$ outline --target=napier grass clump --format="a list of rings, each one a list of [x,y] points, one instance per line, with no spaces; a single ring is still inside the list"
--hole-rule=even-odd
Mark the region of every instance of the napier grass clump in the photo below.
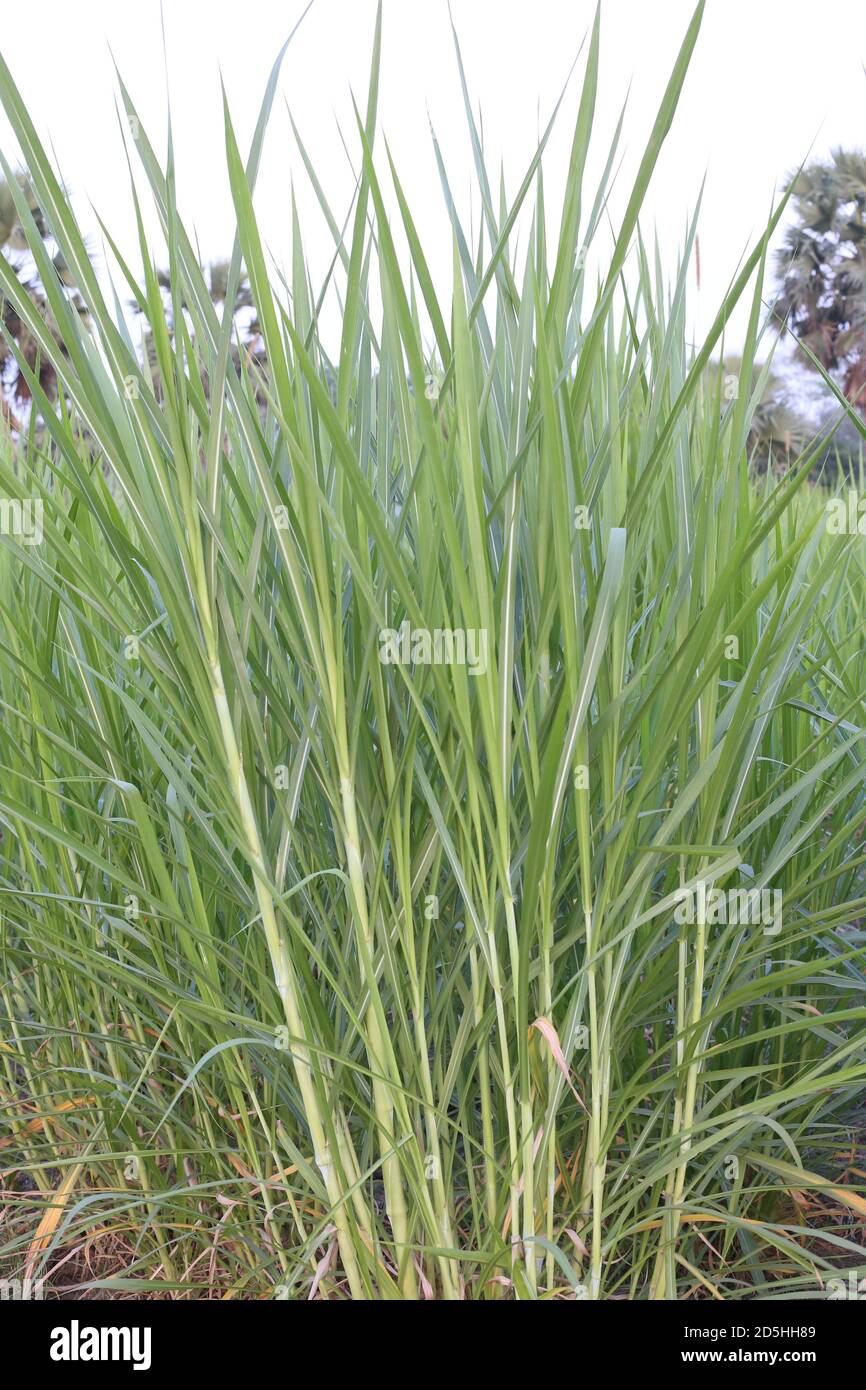
[[[556,223],[544,211],[540,145],[512,198],[490,177],[467,95],[482,225],[472,237],[449,193],[444,155],[435,148],[454,240],[454,283],[443,293],[375,123],[381,24],[376,25],[369,94],[354,136],[359,178],[350,216],[331,210],[304,146],[297,146],[334,239],[328,282],[311,283],[297,214],[289,271],[270,265],[252,198],[279,62],[248,155],[242,157],[225,107],[226,161],[238,222],[223,302],[248,283],[261,344],[238,353],[232,314],[219,312],[177,207],[172,149],[161,163],[122,84],[131,155],[160,219],[165,245],[141,244],[141,276],[116,253],[118,295],[105,295],[65,195],[5,64],[0,93],[28,174],[27,190],[3,164],[57,330],[50,332],[7,259],[1,285],[58,378],[56,401],[25,359],[15,363],[34,397],[29,428],[3,446],[0,487],[7,500],[40,502],[41,542],[6,524],[0,551],[0,1070],[3,1272],[83,1293],[356,1299],[822,1297],[863,1263],[864,859],[866,698],[864,540],[828,532],[804,463],[780,479],[749,474],[750,391],[723,396],[720,375],[705,371],[739,297],[752,297],[741,379],[751,383],[763,316],[761,278],[774,219],[742,263],[705,344],[690,345],[685,300],[695,224],[671,285],[640,235],[639,211],[683,85],[702,17],[699,5],[668,80],[621,222],[611,231],[605,185],[584,187],[598,79],[599,20],[587,37],[563,206]],[[87,311],[72,304],[32,212],[30,189]],[[342,336],[329,352],[319,333],[320,307],[339,294]],[[153,344],[142,357],[118,305],[132,298]],[[588,278],[588,247],[604,267]]]

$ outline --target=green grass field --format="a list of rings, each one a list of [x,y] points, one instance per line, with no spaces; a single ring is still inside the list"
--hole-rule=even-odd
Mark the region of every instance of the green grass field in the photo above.
[[[831,531],[806,458],[784,477],[754,477],[745,448],[758,389],[723,397],[720,373],[708,373],[735,302],[752,303],[741,380],[749,384],[764,318],[763,262],[783,205],[743,263],[705,344],[688,343],[686,295],[696,222],[674,273],[640,234],[640,210],[699,35],[700,4],[669,78],[621,224],[609,227],[605,186],[583,186],[595,106],[599,25],[587,36],[564,206],[555,220],[545,215],[540,147],[511,199],[488,170],[470,113],[481,231],[473,238],[453,207],[454,285],[441,296],[376,122],[380,26],[355,139],[360,183],[346,229],[308,166],[334,239],[332,276],[312,285],[297,219],[289,274],[270,266],[252,191],[280,65],[276,64],[251,151],[239,151],[226,109],[226,157],[238,222],[227,297],[248,276],[268,369],[234,353],[232,315],[218,313],[177,207],[173,168],[132,118],[130,148],[161,220],[165,248],[141,243],[142,277],[119,260],[117,301],[97,278],[70,205],[4,63],[0,91],[41,208],[90,313],[72,309],[21,191],[15,197],[64,347],[61,352],[4,258],[0,284],[55,367],[62,390],[54,402],[23,362],[34,400],[31,430],[1,446],[0,588],[0,1272],[84,1296],[382,1299],[824,1299],[864,1258],[866,1021],[866,655],[866,541]],[[143,366],[118,303],[133,298],[153,338],[155,369]],[[329,359],[317,328],[320,306],[340,293],[343,336]],[[15,533],[9,499],[42,503],[42,538]],[[602,279],[584,273],[588,246],[605,247]],[[168,265],[171,317],[156,276]]]

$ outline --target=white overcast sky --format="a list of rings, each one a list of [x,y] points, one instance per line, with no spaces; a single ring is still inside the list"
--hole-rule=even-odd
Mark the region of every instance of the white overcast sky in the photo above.
[[[849,0],[708,0],[701,36],[644,214],[644,233],[657,232],[667,266],[672,267],[705,172],[708,179],[701,220],[702,287],[691,299],[692,321],[699,335],[707,328],[743,252],[759,231],[786,172],[808,154],[866,144],[866,4]],[[123,147],[115,112],[114,56],[158,151],[164,152],[166,93],[161,11],[158,0],[45,0],[3,28],[0,46],[43,138],[50,139],[84,227],[101,247],[91,202],[125,252],[135,259],[136,237]],[[303,0],[162,0],[181,210],[208,258],[229,252],[234,221],[225,168],[220,79],[222,73],[241,146],[246,152],[273,57],[304,8]],[[326,269],[332,251],[291,134],[285,105],[291,109],[335,212],[345,213],[354,183],[339,128],[356,158],[351,92],[364,102],[376,0],[315,0],[286,55],[256,200],[265,239],[276,260],[290,264],[290,187],[295,183],[313,278]],[[445,0],[385,0],[379,132],[386,136],[437,277],[444,286],[450,277],[451,242],[429,136],[428,113],[439,138],[462,212],[470,213],[471,157]],[[514,193],[595,11],[589,0],[451,0],[473,101],[482,112],[491,168],[504,159],[508,191]],[[600,80],[593,171],[598,171],[624,99],[628,101],[622,148],[625,156],[612,211],[620,210],[693,8],[691,0],[603,0]],[[563,180],[584,62],[580,59],[544,166],[552,214]],[[8,125],[0,119],[0,141],[8,158],[16,156]]]

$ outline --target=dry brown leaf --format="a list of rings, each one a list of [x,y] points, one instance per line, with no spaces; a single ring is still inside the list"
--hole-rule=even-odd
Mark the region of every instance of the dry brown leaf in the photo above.
[[[588,1114],[588,1110],[571,1080],[570,1074],[557,1032],[552,1023],[546,1017],[540,1016],[530,1025],[530,1030],[535,1027],[540,1032],[547,1042],[557,1066],[571,1091],[582,1108]]]
[[[36,1133],[41,1132],[46,1121],[50,1121],[65,1112],[79,1107],[96,1103],[96,1097],[89,1096],[71,1100],[64,1101],[51,1112],[28,1121],[24,1127],[24,1133]],[[0,1139],[0,1149],[7,1147],[17,1140],[17,1134]]]
[[[589,1254],[588,1249],[578,1234],[571,1228],[566,1228],[565,1232],[569,1237],[582,1258],[589,1259]]]
[[[334,1263],[338,1247],[336,1237],[330,1240],[325,1254],[317,1264],[308,1299],[313,1300],[317,1292],[322,1279]],[[333,1233],[333,1227],[328,1229]]]
[[[51,1204],[45,1212],[29,1247],[25,1264],[24,1279],[31,1278],[39,1256],[49,1245],[59,1223],[66,1205],[84,1166],[80,1163],[70,1168],[53,1197]]]

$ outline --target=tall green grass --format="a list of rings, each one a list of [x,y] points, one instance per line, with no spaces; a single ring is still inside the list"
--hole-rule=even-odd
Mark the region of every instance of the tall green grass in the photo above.
[[[639,213],[699,35],[700,4],[676,60],[600,281],[588,281],[585,250],[609,241],[605,185],[583,188],[598,83],[599,19],[588,36],[564,204],[556,226],[545,216],[540,145],[511,203],[490,175],[466,96],[483,223],[476,240],[460,221],[437,147],[455,247],[452,294],[440,299],[395,169],[374,154],[381,22],[377,22],[367,106],[356,122],[359,180],[350,220],[331,210],[302,149],[335,242],[327,284],[311,283],[297,214],[288,275],[270,267],[252,198],[279,60],[245,161],[225,108],[226,155],[238,224],[226,303],[246,273],[266,348],[267,376],[233,352],[231,315],[218,315],[177,205],[172,148],[161,164],[122,85],[136,155],[164,231],[165,250],[141,242],[142,279],[121,260],[118,298],[105,298],[66,197],[4,63],[0,91],[45,218],[90,312],[73,313],[22,194],[18,208],[67,350],[60,355],[8,262],[0,260],[1,287],[42,342],[64,388],[55,406],[23,362],[43,425],[2,455],[0,492],[44,501],[43,544],[6,534],[0,550],[0,1094],[4,1269],[84,1291],[306,1298],[664,1298],[826,1296],[827,1279],[862,1260],[864,1010],[864,550],[860,536],[829,536],[805,466],[779,480],[751,481],[746,445],[757,389],[728,398],[707,366],[739,297],[753,296],[741,381],[751,383],[762,318],[761,277],[774,220],[746,259],[701,350],[688,346],[686,287],[696,223],[671,285],[640,235]],[[782,926],[675,920],[678,889],[696,884],[782,890]],[[402,626],[486,634],[486,665],[383,663],[381,633]],[[117,304],[130,294],[152,333],[157,372],[143,368]],[[321,303],[340,293],[343,337],[330,361],[317,328]],[[156,276],[169,263],[171,313]]]

